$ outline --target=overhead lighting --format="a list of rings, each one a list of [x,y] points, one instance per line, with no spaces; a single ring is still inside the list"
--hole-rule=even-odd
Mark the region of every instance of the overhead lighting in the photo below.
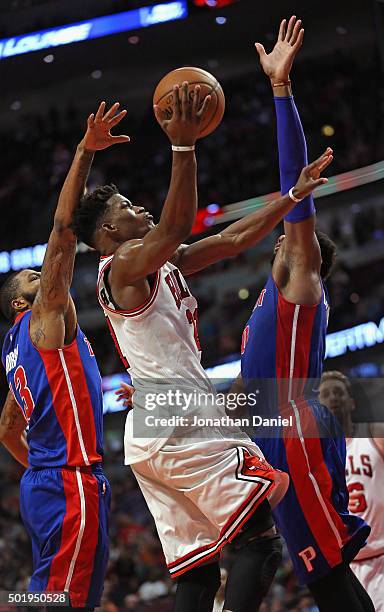
[[[244,300],[246,300],[249,296],[249,290],[246,288],[242,288],[238,291],[238,295],[239,299]]]
[[[335,134],[335,130],[333,126],[328,124],[327,124],[322,127],[322,131],[323,135],[327,137],[331,137]]]
[[[220,209],[220,206],[214,202],[206,207],[207,212],[208,212],[211,214],[217,213]]]

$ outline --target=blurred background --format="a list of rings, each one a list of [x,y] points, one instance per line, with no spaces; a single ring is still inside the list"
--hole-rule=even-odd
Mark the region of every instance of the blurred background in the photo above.
[[[159,79],[175,67],[194,64],[213,73],[224,87],[227,108],[220,128],[198,144],[199,212],[191,241],[220,230],[225,220],[236,219],[264,204],[279,187],[274,108],[269,83],[259,68],[253,44],[256,39],[271,49],[281,18],[296,14],[305,21],[305,41],[291,77],[312,160],[330,145],[336,157],[329,174],[333,178],[317,197],[318,226],[335,240],[339,249],[338,266],[328,283],[331,305],[326,369],[339,369],[352,376],[380,377],[384,369],[384,207],[383,188],[384,166],[384,3],[378,0],[322,0],[260,3],[253,0],[184,0],[162,3],[137,0],[2,0],[0,4],[0,134],[2,153],[0,169],[0,284],[13,270],[40,266],[59,192],[78,142],[84,133],[86,118],[104,98],[110,104],[117,100],[129,111],[121,130],[131,136],[131,143],[96,155],[88,186],[114,182],[133,203],[144,205],[158,220],[167,191],[170,172],[170,147],[152,114],[152,94]],[[113,396],[124,371],[109,335],[95,292],[98,258],[80,245],[72,290],[81,325],[93,345],[104,380],[105,404],[106,471],[113,486],[110,565],[102,610],[170,611],[173,591],[154,526],[129,468],[123,467],[122,441],[125,412],[119,410]],[[241,334],[267,276],[277,230],[256,248],[189,278],[189,285],[199,302],[199,328],[203,365],[217,376],[237,376]],[[1,449],[0,454],[0,589],[25,589],[31,568],[30,543],[19,517],[18,486],[21,470]],[[263,611],[315,610],[305,591],[298,588],[286,558]],[[3,402],[7,390],[4,370],[0,373],[0,398]],[[223,556],[223,577],[230,563],[229,551]],[[0,320],[1,341],[7,330],[7,322]]]

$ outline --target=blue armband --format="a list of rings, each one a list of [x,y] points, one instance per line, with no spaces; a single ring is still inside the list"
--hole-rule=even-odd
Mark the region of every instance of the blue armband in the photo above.
[[[277,132],[281,191],[284,195],[295,185],[304,166],[308,164],[306,140],[298,111],[295,104],[292,96],[287,97],[274,97],[277,120]],[[285,218],[285,221],[295,223],[303,221],[315,214],[315,208],[312,194],[295,206],[288,214]]]

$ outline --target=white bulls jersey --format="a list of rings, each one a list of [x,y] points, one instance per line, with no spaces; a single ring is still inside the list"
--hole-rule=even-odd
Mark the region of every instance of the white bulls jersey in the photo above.
[[[134,409],[128,413],[125,432],[125,463],[129,464],[144,460],[149,457],[162,447],[173,431],[173,427],[164,425],[160,436],[158,428],[152,439],[150,430],[141,436],[134,429],[134,419],[145,418],[137,410],[148,409],[148,398],[151,394],[167,390],[173,385],[187,393],[192,393],[198,390],[204,393],[213,393],[213,388],[200,362],[201,353],[197,330],[197,301],[190,293],[186,283],[179,270],[172,264],[168,262],[158,270],[149,298],[140,307],[130,310],[119,310],[112,297],[108,277],[113,256],[102,257],[100,261],[97,292],[99,301],[104,311],[113,338],[120,355],[136,389],[133,398]],[[168,416],[170,409],[168,405],[152,415]]]
[[[358,494],[359,498],[357,508],[351,511],[357,513],[370,525],[372,530],[366,546],[361,549],[355,560],[356,561],[373,557],[384,554],[384,459],[373,441],[368,425],[362,424],[356,429],[356,434],[365,437],[356,437],[347,439],[346,482],[350,493]]]

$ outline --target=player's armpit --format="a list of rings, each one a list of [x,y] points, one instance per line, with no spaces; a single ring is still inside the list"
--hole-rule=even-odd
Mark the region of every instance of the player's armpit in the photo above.
[[[15,400],[11,391],[9,392],[0,417],[0,441],[15,459],[24,466],[28,468],[28,447],[24,433],[27,423],[22,411]]]
[[[294,256],[295,264],[312,270],[316,270],[320,271],[321,265],[321,253],[319,244],[315,232],[315,216],[311,217],[298,223],[292,223],[284,221],[285,240],[284,243],[285,250],[288,256]]]

